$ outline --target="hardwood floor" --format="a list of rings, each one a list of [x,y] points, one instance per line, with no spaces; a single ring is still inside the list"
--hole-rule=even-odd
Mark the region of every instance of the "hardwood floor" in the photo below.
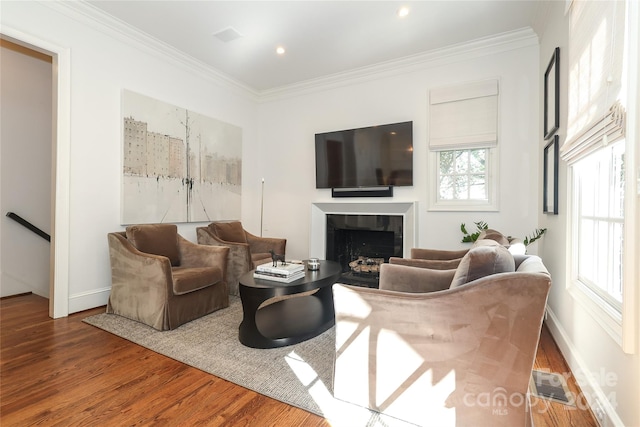
[[[84,317],[103,312],[105,308],[97,308],[56,320],[48,318],[48,300],[34,295],[0,299],[0,423],[3,427],[16,426],[131,426],[136,425],[205,426],[331,426],[323,418],[256,393],[158,354],[81,322]],[[589,411],[535,398],[533,405],[535,426],[598,426]],[[552,338],[544,327],[535,365],[536,369],[564,372],[569,371]],[[574,393],[580,393],[571,377],[568,385]]]
[[[569,375],[567,382],[570,391],[576,398],[575,406],[570,406],[559,403],[533,397],[531,402],[534,425],[540,427],[572,426],[581,427],[597,427],[598,425],[591,411],[582,396],[581,391],[564,359],[548,329],[544,325],[541,335],[535,362],[534,369],[544,371]]]

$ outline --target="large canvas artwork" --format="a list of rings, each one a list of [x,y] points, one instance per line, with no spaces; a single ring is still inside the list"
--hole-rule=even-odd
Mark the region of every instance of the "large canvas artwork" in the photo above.
[[[197,222],[240,218],[241,189],[242,128],[129,91],[124,90],[122,98],[123,141],[122,224]]]

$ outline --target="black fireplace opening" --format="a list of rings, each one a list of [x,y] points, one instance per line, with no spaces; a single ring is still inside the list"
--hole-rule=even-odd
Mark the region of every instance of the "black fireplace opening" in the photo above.
[[[389,261],[392,256],[403,257],[403,217],[398,215],[363,215],[327,214],[326,259],[340,263],[343,272],[341,282],[354,285],[378,288],[380,265]]]

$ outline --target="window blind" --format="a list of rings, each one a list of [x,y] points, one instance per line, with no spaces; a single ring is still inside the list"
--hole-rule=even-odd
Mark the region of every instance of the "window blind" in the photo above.
[[[616,102],[610,108],[606,115],[599,120],[595,121],[592,126],[586,129],[570,144],[565,144],[561,150],[561,158],[569,163],[571,163],[578,160],[590,154],[599,148],[614,142],[624,137],[626,122],[626,111],[620,102]]]
[[[429,145],[431,150],[436,151],[471,148],[478,148],[493,147],[497,145],[498,113],[498,80],[486,80],[452,87],[432,89],[429,96],[430,111],[429,116]]]
[[[599,1],[573,0],[570,9],[569,58],[568,118],[567,127],[567,138],[561,150],[561,157],[567,161],[574,161],[596,149],[603,143],[612,142],[611,138],[617,138],[624,135],[624,107],[616,102],[620,98],[623,82],[623,56],[625,44],[625,1]]]

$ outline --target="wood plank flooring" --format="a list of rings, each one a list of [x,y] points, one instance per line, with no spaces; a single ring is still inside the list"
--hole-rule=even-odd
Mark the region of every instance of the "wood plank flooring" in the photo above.
[[[570,406],[544,399],[532,398],[532,410],[534,425],[538,427],[574,426],[579,427],[597,427],[598,425],[591,411],[581,395],[581,391],[566,362],[546,326],[543,326],[535,362],[534,369],[568,375],[567,384],[570,391],[576,398],[575,406]]]
[[[0,423],[1,427],[20,426],[138,426],[151,425],[174,426],[332,426],[329,422],[318,416],[261,395],[178,362],[83,323],[82,318],[104,312],[104,308],[97,308],[56,320],[48,318],[48,300],[34,295],[0,299]],[[537,399],[532,403],[535,426],[597,426],[590,411]],[[569,371],[552,338],[544,327],[535,367],[561,373]],[[580,393],[571,377],[568,385],[573,392]]]

